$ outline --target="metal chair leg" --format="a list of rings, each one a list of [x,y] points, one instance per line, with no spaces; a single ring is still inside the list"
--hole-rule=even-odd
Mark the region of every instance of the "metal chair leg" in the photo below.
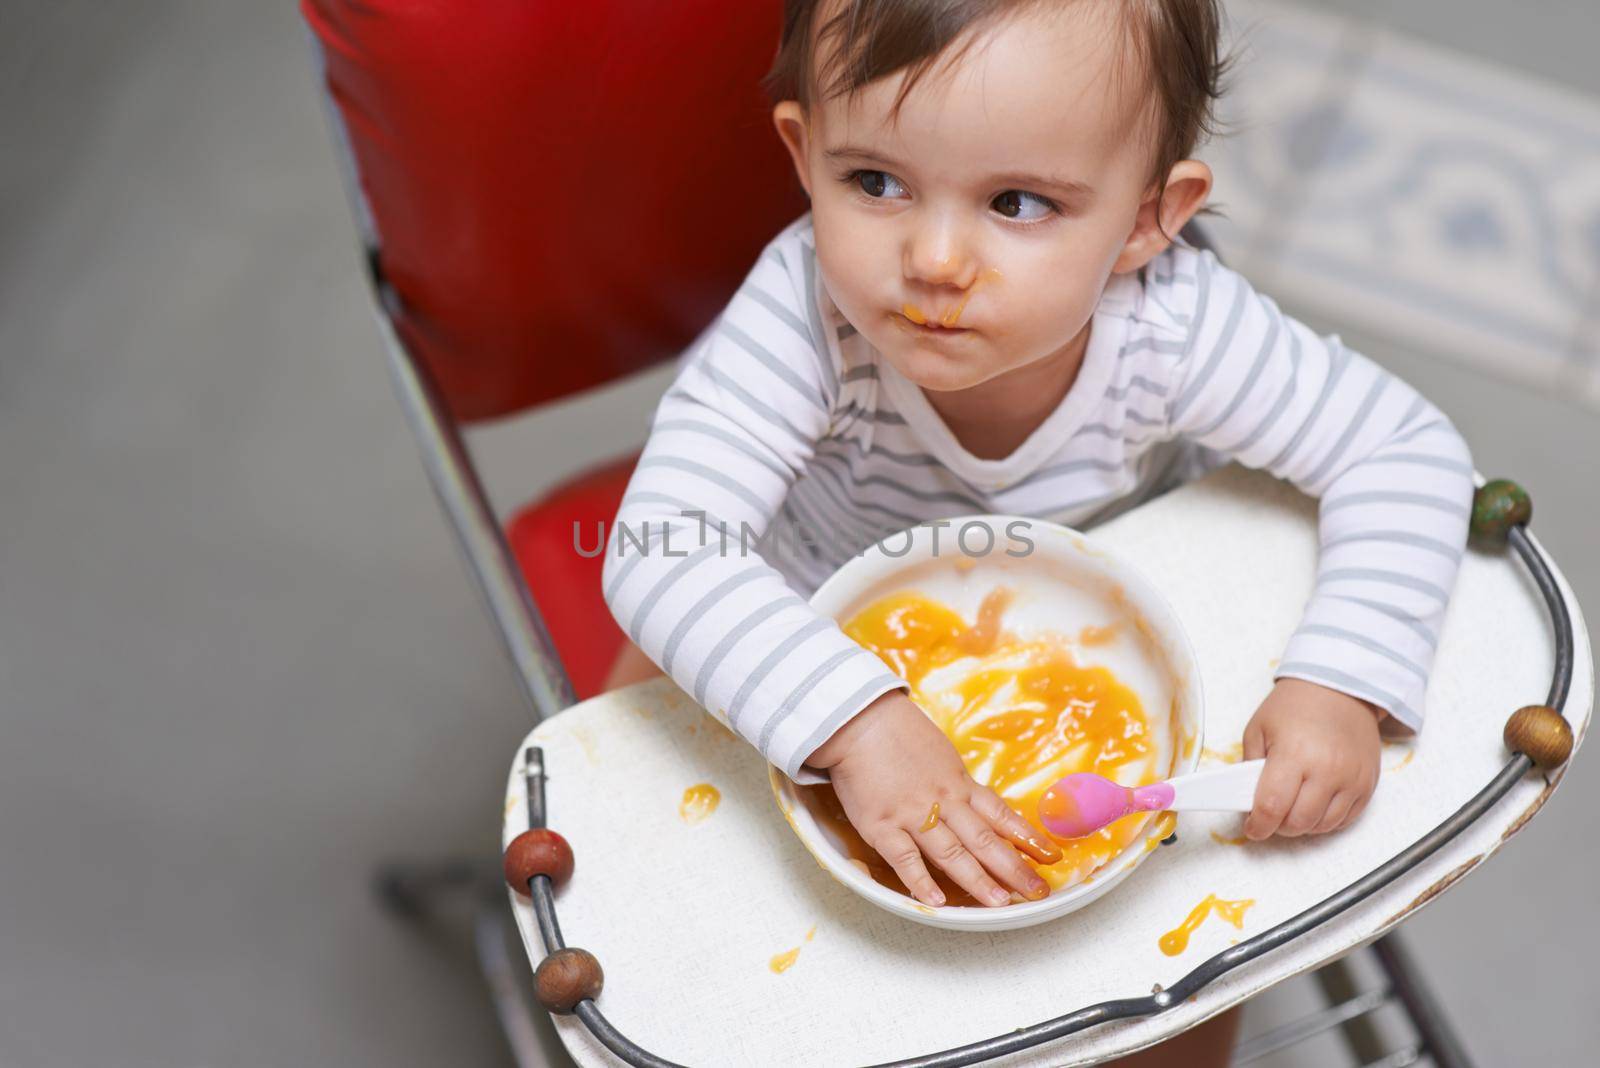
[[[388,863],[380,865],[374,873],[373,886],[375,894],[388,913],[409,920],[420,920],[432,915],[439,900],[475,886],[500,885],[497,866],[459,858],[434,862]]]
[[[542,1041],[539,1025],[531,1008],[532,998],[519,979],[520,954],[513,954],[507,947],[512,933],[502,883],[480,897],[473,917],[474,937],[480,970],[488,986],[504,1034],[518,1068],[546,1068],[557,1063],[552,1057],[548,1041]],[[544,1030],[549,1032],[551,1025],[545,1021]]]
[[[1387,976],[1392,990],[1404,1007],[1421,1041],[1422,1047],[1438,1068],[1472,1068],[1472,1061],[1401,941],[1394,932],[1376,941],[1371,948]]]
[[[451,916],[459,921],[463,906],[471,905],[470,918],[477,968],[485,981],[511,1055],[518,1068],[555,1068],[573,1065],[543,1011],[536,1012],[525,960],[509,946],[522,944],[512,929],[503,876],[498,862],[457,859],[431,862],[391,863],[381,865],[374,874],[373,889],[387,913],[414,925],[426,924],[454,905]]]
[[[1387,1054],[1382,1036],[1369,1012],[1354,1016],[1338,1024],[1345,1045],[1358,1064],[1364,1064],[1377,1060]],[[1349,1002],[1360,994],[1360,986],[1347,959],[1338,959],[1315,971],[1312,977],[1319,987],[1328,1005],[1335,1006]],[[1383,990],[1383,999],[1387,1000],[1390,991]]]
[[[1327,1008],[1287,1022],[1237,1045],[1231,1063],[1234,1067],[1249,1064],[1336,1028],[1340,1030],[1356,1064],[1366,1068],[1404,1068],[1428,1057],[1437,1068],[1472,1068],[1472,1062],[1396,934],[1390,933],[1368,947],[1385,974],[1385,982],[1376,988],[1362,992],[1346,960],[1329,963],[1312,975],[1329,1003]],[[1370,1014],[1389,1004],[1397,1004],[1408,1017],[1416,1037],[1409,1044],[1390,1051]]]

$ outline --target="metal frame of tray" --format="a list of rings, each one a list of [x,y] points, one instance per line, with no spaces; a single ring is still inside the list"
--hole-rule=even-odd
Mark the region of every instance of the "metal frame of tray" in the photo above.
[[[1527,755],[1515,752],[1495,777],[1443,822],[1379,867],[1297,915],[1206,960],[1169,987],[1147,995],[1100,1002],[1003,1035],[943,1051],[882,1064],[873,1068],[958,1068],[1025,1050],[1111,1021],[1158,1014],[1181,1003],[1227,972],[1262,956],[1341,914],[1421,863],[1495,805],[1536,763]],[[1380,943],[1377,952],[1390,981],[1389,989],[1358,995],[1315,1016],[1263,1036],[1237,1054],[1235,1063],[1244,1063],[1329,1027],[1341,1025],[1381,1006],[1392,997],[1399,1000],[1419,1033],[1421,1044],[1383,1057],[1379,1064],[1403,1066],[1426,1054],[1444,1067],[1471,1063],[1397,944]],[[1548,564],[1521,525],[1511,527],[1508,541],[1527,567],[1548,607],[1556,643],[1555,668],[1543,709],[1558,716],[1566,701],[1573,670],[1573,631],[1567,607]],[[569,1008],[613,1054],[636,1068],[683,1068],[633,1043],[603,1014],[593,999],[584,998]],[[566,948],[557,921],[551,878],[543,874],[531,877],[527,889],[548,954]],[[544,828],[544,762],[542,749],[530,746],[524,759],[530,830]]]

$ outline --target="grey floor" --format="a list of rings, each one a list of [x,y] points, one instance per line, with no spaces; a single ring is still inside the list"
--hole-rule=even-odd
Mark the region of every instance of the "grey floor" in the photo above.
[[[528,721],[421,473],[386,382],[295,5],[284,0],[151,0],[136,6],[73,0],[9,0],[0,10],[0,858],[0,1065],[501,1065],[508,1060],[458,931],[401,928],[374,910],[367,875],[382,857],[493,850],[505,766]],[[1597,866],[1585,817],[1600,800],[1587,757],[1549,809],[1496,859],[1406,927],[1445,1004],[1485,1063],[1584,1064],[1600,1036],[1585,977],[1600,948],[1592,907]],[[1538,500],[1538,527],[1588,606],[1600,605],[1593,457],[1600,448],[1600,414],[1431,357],[1346,335],[1422,387],[1465,427],[1483,469],[1519,476]],[[660,376],[480,437],[493,485],[508,501],[638,439]],[[1451,44],[1593,86],[1592,52],[1535,20],[1470,22],[1449,4]],[[1248,1026],[1263,1028],[1304,995],[1285,988],[1252,1008]],[[1522,4],[1558,21],[1584,0]],[[1439,4],[1397,5],[1428,29]]]

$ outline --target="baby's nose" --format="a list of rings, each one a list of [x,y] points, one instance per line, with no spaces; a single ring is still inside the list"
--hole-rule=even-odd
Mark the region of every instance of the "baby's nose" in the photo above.
[[[934,233],[921,235],[910,243],[907,250],[905,270],[909,278],[934,285],[951,285],[964,289],[971,285],[975,275],[974,260],[945,235]]]

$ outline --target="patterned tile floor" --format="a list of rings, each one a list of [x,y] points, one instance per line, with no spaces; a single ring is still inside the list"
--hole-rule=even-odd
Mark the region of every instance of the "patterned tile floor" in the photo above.
[[[1600,99],[1420,41],[1361,16],[1255,1],[1229,5],[1241,61],[1225,115],[1237,130],[1205,152],[1218,174],[1218,196],[1234,217],[1218,230],[1223,252],[1279,298],[1418,350],[1475,363],[1491,372],[1600,404],[1600,352],[1594,318],[1600,302]],[[1592,11],[1594,34],[1600,40],[1600,11]]]

